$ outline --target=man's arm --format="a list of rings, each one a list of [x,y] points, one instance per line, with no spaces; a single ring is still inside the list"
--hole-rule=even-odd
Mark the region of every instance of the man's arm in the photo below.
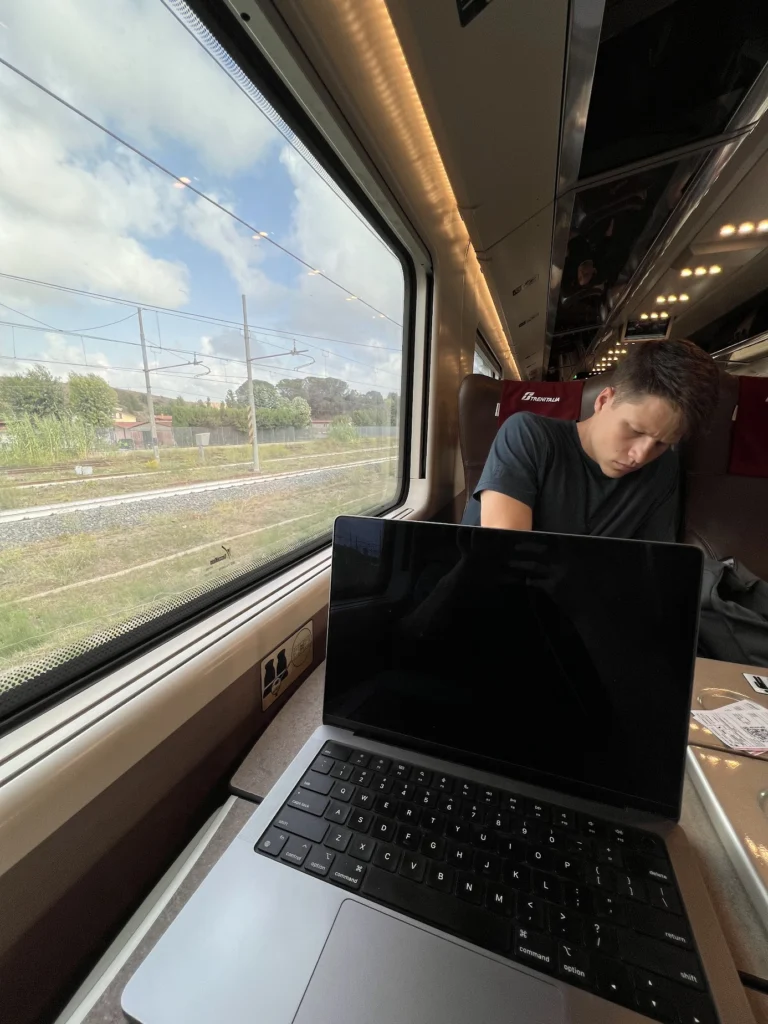
[[[679,491],[676,483],[662,499],[659,504],[639,530],[633,535],[635,539],[673,542],[677,540],[677,535],[679,527]]]
[[[539,489],[539,478],[549,451],[548,439],[536,417],[526,413],[518,413],[507,419],[498,431],[474,494],[480,503],[480,525],[484,527],[524,530],[532,530],[533,513]]]
[[[480,496],[481,510],[481,526],[493,528],[527,531],[532,530],[532,508],[520,501],[505,494],[490,490],[484,490]]]

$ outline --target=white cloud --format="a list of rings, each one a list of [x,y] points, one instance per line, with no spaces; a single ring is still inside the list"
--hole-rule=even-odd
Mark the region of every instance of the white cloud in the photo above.
[[[262,303],[267,300],[275,306],[285,295],[285,290],[267,277],[259,267],[264,258],[264,247],[269,243],[255,240],[243,226],[201,197],[195,197],[194,201],[186,204],[181,219],[184,229],[188,236],[219,255],[237,285],[239,292]],[[214,193],[210,198],[219,203],[221,201]]]
[[[193,261],[185,236],[221,261],[232,280],[225,303],[205,311],[239,319],[239,293],[248,295],[253,355],[267,358],[254,364],[255,375],[275,382],[311,357],[316,361],[304,373],[342,377],[358,390],[399,391],[400,351],[400,330],[358,302],[345,302],[345,294],[321,276],[309,276],[306,270],[191,191],[173,188],[167,176],[4,68],[0,71],[0,271],[172,308],[201,307],[190,292],[193,279],[182,253],[200,280],[214,262]],[[42,0],[34,5],[9,3],[8,31],[0,34],[0,53],[95,118],[152,153],[160,145],[191,166],[171,168],[177,173],[212,177],[194,183],[233,212],[251,204],[255,190],[273,182],[272,173],[253,180],[254,193],[234,192],[222,179],[258,165],[279,135],[158,0]],[[403,282],[399,262],[293,149],[285,145],[279,159],[294,188],[290,230],[278,241],[397,321],[403,316]],[[175,320],[163,327],[163,337],[203,356],[222,355],[231,361],[209,360],[212,377],[232,376],[233,382],[153,373],[153,390],[218,399],[245,377],[243,338],[236,329],[196,333],[199,326]],[[123,309],[2,281],[1,299],[49,323],[95,324],[120,319]],[[18,352],[80,362],[78,343],[48,335],[45,346],[28,335]],[[100,366],[140,366],[140,353],[107,344],[97,358],[94,341],[88,342],[88,359]],[[296,337],[296,347],[309,349],[305,358],[276,355],[292,347],[293,337],[261,334],[259,324],[354,342],[364,348]],[[142,374],[110,369],[110,384],[142,390]],[[69,301],[78,305],[77,322],[60,314]],[[136,337],[126,326],[121,337]],[[50,367],[65,376],[68,367]]]
[[[293,183],[296,200],[292,221],[290,247],[314,268],[322,270],[324,275],[341,283],[354,294],[362,297],[376,309],[397,321],[401,321],[403,310],[403,278],[398,260],[350,207],[335,194],[306,162],[292,148],[285,146],[279,156]],[[344,293],[316,277],[310,277],[305,273],[306,281],[302,280],[302,291],[309,292],[324,283],[328,295],[336,302],[345,302]],[[349,310],[359,323],[357,311]]]
[[[159,0],[35,0],[35,3],[7,3],[7,31],[0,39],[3,55],[73,104],[140,146],[155,146],[159,139],[173,139],[188,147],[205,166],[218,174],[238,173],[263,157],[275,137],[273,129],[245,95]],[[178,174],[185,174],[184,169],[172,168]]]
[[[188,293],[187,272],[182,263],[153,257],[137,237],[155,237],[170,231],[181,196],[167,186],[166,178],[128,152],[115,150],[86,167],[45,119],[35,118],[39,103],[24,104],[0,103],[0,256],[0,267],[4,272],[112,294],[140,297],[142,301],[175,306],[185,302]],[[9,71],[0,72],[0,96],[7,94]],[[24,288],[18,292],[25,301],[30,295]]]

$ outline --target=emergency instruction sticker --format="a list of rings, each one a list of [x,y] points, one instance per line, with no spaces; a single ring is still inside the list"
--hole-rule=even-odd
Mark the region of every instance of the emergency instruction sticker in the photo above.
[[[261,695],[262,711],[266,710],[277,698],[293,685],[301,674],[311,664],[313,653],[313,623],[310,619],[297,631],[285,640],[261,661]]]
[[[768,711],[748,698],[712,711],[693,711],[693,716],[701,725],[708,729],[727,746],[733,749],[747,751],[751,753],[768,750]]]
[[[754,690],[764,695],[768,695],[768,676],[759,675],[751,673],[744,672],[743,676]]]

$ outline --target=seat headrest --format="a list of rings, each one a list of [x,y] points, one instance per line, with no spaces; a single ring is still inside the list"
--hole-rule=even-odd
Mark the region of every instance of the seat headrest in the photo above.
[[[716,476],[728,474],[734,411],[737,405],[739,387],[738,378],[722,373],[720,380],[720,386],[718,402],[705,433],[687,442],[684,446],[684,462],[686,470],[693,473]]]
[[[499,426],[510,416],[518,412],[530,412],[550,418],[570,420],[580,419],[583,387],[583,381],[560,382],[524,381],[512,381],[508,380],[503,382],[498,420]]]
[[[729,472],[733,475],[768,478],[768,377],[739,376],[738,380],[739,388],[736,415],[732,428]]]

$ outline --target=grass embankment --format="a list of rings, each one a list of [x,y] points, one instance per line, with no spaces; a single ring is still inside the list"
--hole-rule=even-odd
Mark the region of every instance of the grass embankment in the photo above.
[[[145,505],[133,530],[128,517],[120,526],[89,533],[65,535],[0,551],[0,692],[12,683],[3,673],[53,651],[65,651],[68,646],[142,614],[159,613],[168,600],[181,598],[196,588],[216,585],[236,573],[245,571],[329,530],[335,516],[344,512],[361,513],[392,499],[396,486],[396,462],[341,470],[332,484],[306,482],[293,492],[287,481],[285,490],[250,499],[237,498],[237,489],[230,490],[214,508],[172,516],[148,513]],[[224,553],[224,546],[230,551],[226,559],[211,566],[211,559]]]
[[[10,510],[182,486],[212,481],[248,478],[252,475],[252,449],[247,446],[221,446],[206,450],[205,462],[201,463],[196,449],[170,449],[161,451],[160,465],[146,458],[147,452],[118,453],[93,466],[93,477],[75,476],[74,465],[42,471],[38,469],[4,471],[0,468],[0,510]],[[366,458],[383,458],[397,450],[396,438],[367,438],[349,442],[336,442],[325,440],[259,446],[260,468],[262,475],[354,462]]]

